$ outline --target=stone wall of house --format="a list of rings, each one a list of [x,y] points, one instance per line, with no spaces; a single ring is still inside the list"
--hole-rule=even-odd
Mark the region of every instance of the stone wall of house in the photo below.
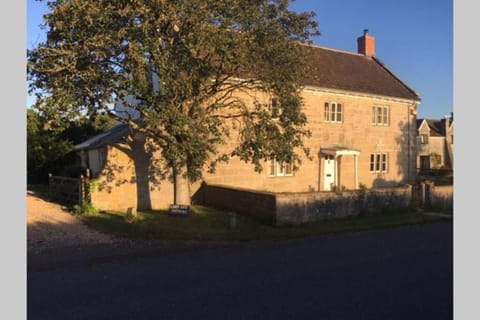
[[[446,156],[447,158],[446,150],[445,137],[439,137],[433,136],[435,137],[429,137],[427,144],[423,144],[417,139],[417,168],[420,168],[420,156],[430,156],[430,165],[432,169],[436,168],[440,168],[445,166]],[[435,159],[436,155],[440,157],[438,163]]]
[[[214,184],[275,192],[308,192],[324,190],[324,157],[320,153],[321,145],[327,145],[338,144],[347,146],[360,152],[358,160],[358,182],[369,188],[374,187],[389,187],[407,183],[416,183],[415,148],[416,130],[415,117],[410,111],[411,103],[390,99],[385,99],[308,89],[303,91],[302,95],[305,104],[304,111],[308,120],[308,128],[312,133],[311,137],[305,139],[305,144],[310,150],[312,160],[302,155],[302,164],[300,169],[291,176],[269,176],[269,163],[264,163],[264,170],[260,173],[254,172],[253,166],[235,158],[228,163],[218,165],[215,175],[205,173],[205,181],[210,184]],[[340,164],[339,177],[339,185],[349,189],[355,189],[355,165],[353,156],[342,156],[338,158]],[[330,123],[324,121],[324,102],[332,102],[343,103],[343,123]],[[370,155],[375,153],[387,153],[389,158],[389,167],[386,173],[370,173]],[[372,124],[372,106],[385,106],[390,108],[390,123],[386,126],[377,126]],[[219,149],[226,152],[234,146],[237,137],[232,137],[231,141]]]
[[[100,172],[98,176],[90,181],[91,201],[94,207],[100,210],[125,211],[130,207],[137,208],[137,192],[135,183],[133,183],[135,175],[135,169],[133,161],[126,153],[117,148],[110,146],[107,150],[106,166]]]
[[[325,219],[359,215],[360,213],[375,215],[409,210],[412,189],[410,185],[402,187],[373,189],[365,190],[344,191],[339,193],[331,192],[301,193],[288,193],[276,195],[276,224],[281,225],[320,221]]]
[[[388,187],[397,185],[401,183],[415,183],[415,138],[416,134],[415,117],[410,111],[411,104],[404,101],[343,93],[336,93],[318,90],[312,88],[303,92],[304,103],[310,107],[304,109],[308,119],[308,126],[312,133],[311,138],[307,142],[316,160],[309,169],[309,174],[320,181],[319,191],[323,191],[324,161],[319,154],[321,145],[339,144],[360,151],[358,162],[358,176],[359,182],[369,188],[374,187]],[[354,189],[354,156],[340,156],[340,177],[339,186],[344,186],[348,189]],[[342,123],[330,123],[325,121],[324,112],[324,106],[326,102],[342,103],[344,111]],[[389,160],[389,167],[385,173],[370,173],[370,155],[376,153],[387,153]],[[373,106],[381,106],[388,107],[390,119],[388,125],[372,125]]]
[[[234,157],[227,163],[219,164],[215,173],[210,173],[205,170],[203,181],[210,185],[220,185],[229,187],[270,192],[315,192],[324,191],[324,157],[320,152],[321,146],[336,144],[340,144],[359,151],[358,164],[358,183],[370,188],[391,187],[406,183],[413,183],[415,179],[415,139],[416,135],[415,116],[410,113],[411,103],[404,101],[322,91],[310,88],[303,91],[304,111],[308,120],[308,128],[312,133],[311,137],[305,139],[305,146],[310,149],[311,160],[302,154],[302,163],[300,169],[291,176],[271,176],[269,170],[269,163],[264,163],[264,170],[259,173],[254,171],[253,165]],[[145,154],[141,142],[134,151],[131,145],[110,147],[107,156],[107,165],[98,178],[98,184],[103,187],[92,196],[93,203],[102,209],[124,211],[129,207],[161,209],[167,207],[173,202],[174,190],[167,170],[154,171],[163,165],[157,156],[154,162]],[[350,190],[355,188],[355,166],[354,157],[345,155],[337,158],[339,165],[339,186]],[[335,102],[343,104],[343,123],[327,123],[324,118],[324,102]],[[385,173],[370,173],[370,155],[375,153],[387,153],[389,158],[388,169]],[[390,123],[385,126],[372,125],[372,106],[387,106],[390,111]],[[218,148],[220,153],[230,153],[238,140],[233,133],[231,138]],[[199,181],[191,186],[191,194],[196,198],[200,185]],[[259,93],[259,98],[268,102],[268,97]]]
[[[142,150],[142,143],[135,144],[135,142],[129,145],[125,144],[108,147],[106,164],[96,179],[91,180],[91,200],[93,205],[100,210],[106,210],[126,212],[128,208],[133,207],[139,210],[150,209],[166,209],[169,205],[173,203],[174,195],[174,189],[167,171],[163,172],[159,157],[149,158]],[[201,184],[197,183],[191,186],[192,196],[198,189]]]

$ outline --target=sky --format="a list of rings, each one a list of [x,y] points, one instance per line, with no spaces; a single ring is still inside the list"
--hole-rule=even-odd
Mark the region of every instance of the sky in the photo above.
[[[357,52],[357,38],[362,35],[364,29],[368,29],[370,34],[375,37],[376,57],[380,60],[403,81],[420,95],[421,101],[418,107],[417,118],[427,118],[438,119],[450,114],[453,110],[453,0],[404,0],[400,1],[386,0],[297,0],[291,2],[291,9],[297,11],[315,12],[321,35],[312,39],[315,44],[326,47],[353,52]],[[45,39],[45,32],[40,27],[43,15],[48,9],[45,1],[27,0],[27,48],[33,48]],[[27,107],[33,103],[33,99],[27,96]]]

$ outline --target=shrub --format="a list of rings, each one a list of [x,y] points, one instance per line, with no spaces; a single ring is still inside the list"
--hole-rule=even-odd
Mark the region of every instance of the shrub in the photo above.
[[[89,202],[84,202],[81,204],[77,204],[73,206],[73,210],[74,214],[85,215],[92,215],[96,213],[97,213],[97,209]]]

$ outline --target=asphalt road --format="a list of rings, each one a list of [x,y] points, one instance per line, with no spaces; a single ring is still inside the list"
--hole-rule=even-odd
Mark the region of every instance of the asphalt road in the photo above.
[[[179,249],[137,250],[121,255],[109,254],[85,255],[86,251],[66,250],[44,259],[29,259],[27,277],[27,319],[266,319],[380,319],[384,320],[453,319],[453,229],[451,221],[384,230],[292,240],[252,242],[228,245],[193,245]],[[104,247],[103,253],[110,252]]]

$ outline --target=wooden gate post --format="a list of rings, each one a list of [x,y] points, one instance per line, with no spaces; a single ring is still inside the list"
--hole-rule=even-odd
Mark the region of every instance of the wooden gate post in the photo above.
[[[422,182],[420,185],[421,191],[421,208],[423,209],[425,207],[425,203],[426,193],[425,183]]]
[[[52,184],[52,173],[50,173],[48,174],[49,178],[48,194],[49,201],[50,200],[52,200],[52,190],[51,192]]]
[[[432,182],[428,182],[427,184],[426,182],[425,195],[425,207],[429,209],[431,209],[432,201],[431,201],[433,189],[434,187],[434,183]]]
[[[80,175],[80,179],[79,192],[79,205],[82,206],[84,201],[84,179],[83,175]]]

